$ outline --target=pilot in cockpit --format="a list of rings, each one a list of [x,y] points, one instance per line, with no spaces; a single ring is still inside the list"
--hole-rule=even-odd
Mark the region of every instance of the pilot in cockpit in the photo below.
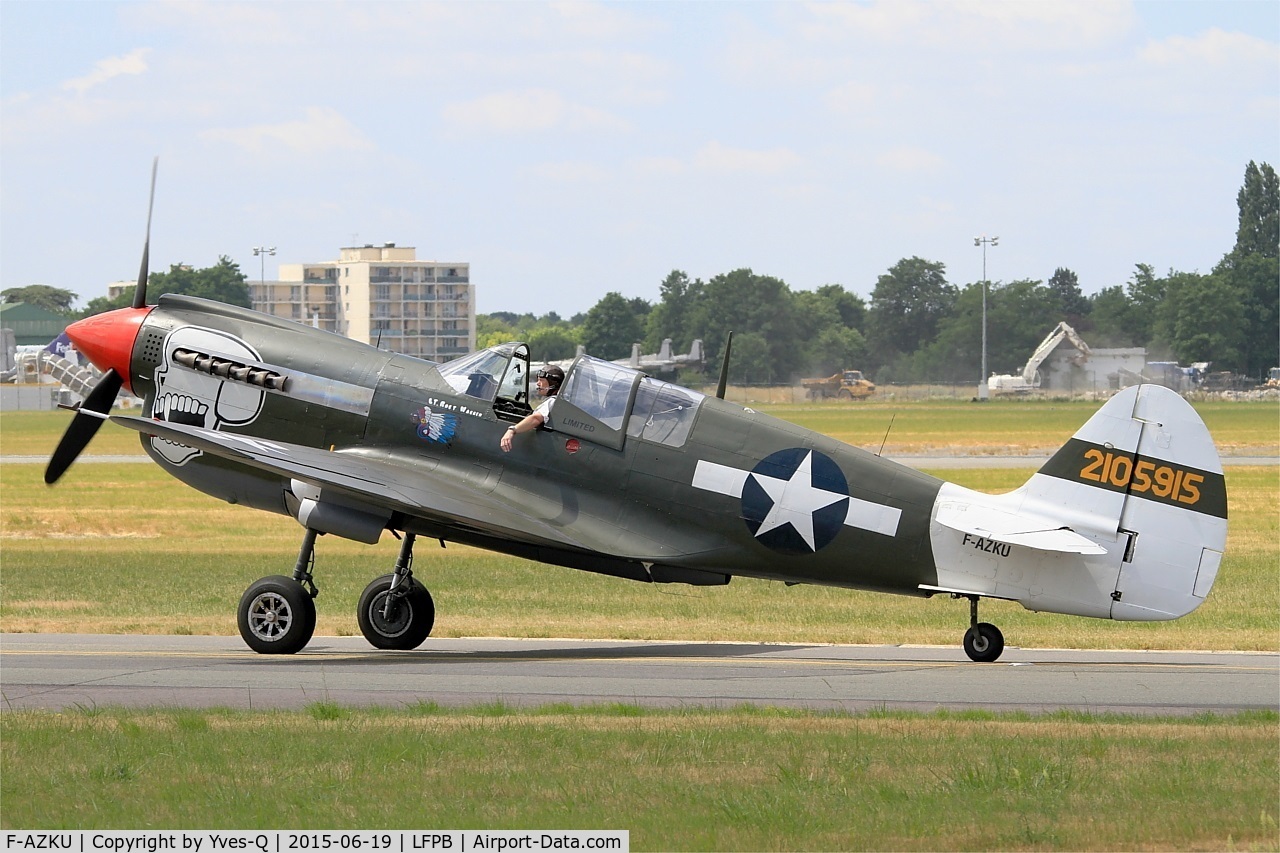
[[[547,365],[538,371],[536,385],[538,395],[546,399],[530,414],[506,430],[500,442],[501,449],[505,452],[511,452],[514,436],[521,433],[531,432],[548,423],[551,416],[551,410],[564,379],[564,371],[555,365]]]

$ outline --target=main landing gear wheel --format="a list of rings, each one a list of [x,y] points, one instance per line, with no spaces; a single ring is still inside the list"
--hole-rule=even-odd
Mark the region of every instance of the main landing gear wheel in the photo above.
[[[356,618],[363,636],[376,648],[391,650],[408,650],[416,648],[429,636],[434,624],[435,609],[431,594],[422,583],[412,578],[402,581],[392,590],[393,573],[376,579],[368,585],[360,597]]]
[[[243,595],[238,608],[238,625],[241,636],[250,648],[259,654],[293,654],[304,648],[313,635],[316,623],[315,601],[299,581],[283,576],[270,576],[261,579],[250,586]]]
[[[1002,633],[997,627],[989,623],[982,622],[972,625],[966,632],[963,639],[964,651],[974,662],[992,662],[998,659],[1003,651],[1005,643]]]

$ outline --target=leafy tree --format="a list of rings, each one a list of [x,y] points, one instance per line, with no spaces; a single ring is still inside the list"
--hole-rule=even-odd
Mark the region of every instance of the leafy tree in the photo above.
[[[1156,278],[1153,267],[1148,264],[1140,263],[1135,266],[1135,272],[1126,286],[1126,292],[1132,311],[1128,313],[1129,332],[1133,339],[1141,344],[1147,344],[1156,337],[1157,316],[1166,296],[1165,280]]]
[[[894,381],[934,381],[953,382],[972,381],[976,386],[981,373],[982,303],[983,290],[982,282],[975,282],[965,286],[959,293],[949,315],[941,322],[937,336],[909,357],[896,359],[892,365],[877,371],[876,378],[879,382],[883,376]],[[988,288],[989,322],[995,305],[996,288]]]
[[[91,299],[82,313],[86,317],[121,308],[131,307],[133,295],[133,290],[127,290],[114,298],[104,296]]]
[[[742,334],[734,333],[729,373],[730,381],[739,384],[766,384],[779,381],[772,356],[770,343],[763,334],[756,332],[747,332]]]
[[[1019,372],[1035,349],[1062,319],[1052,291],[1039,281],[1019,280],[998,287],[989,299],[988,310],[988,366],[992,372],[1013,373]]]
[[[513,312],[503,311],[497,311],[484,315],[477,315],[478,319],[482,317],[488,318],[495,323],[501,324],[507,327],[514,328],[520,320],[521,316]]]
[[[914,353],[935,339],[941,322],[953,309],[958,293],[957,289],[948,283],[945,276],[945,265],[913,257],[898,261],[885,275],[880,276],[873,291],[868,316],[870,349],[873,360],[882,363],[891,359],[893,355]]]
[[[555,361],[569,359],[576,355],[577,339],[563,326],[547,326],[543,325],[533,330],[526,338],[530,350],[532,359],[536,362]]]
[[[663,339],[671,337],[673,349],[682,352],[686,351],[693,340],[700,335],[691,326],[696,306],[701,297],[703,286],[702,280],[690,281],[686,273],[674,269],[659,286],[660,294],[659,302],[650,310],[646,323],[647,330],[645,340],[646,351],[657,351]]]
[[[1242,295],[1231,283],[1216,277],[1189,273],[1171,274],[1166,286],[1168,294],[1168,341],[1177,360],[1184,364],[1204,361],[1211,362],[1217,369],[1233,369],[1241,363],[1246,337]]]
[[[861,297],[848,291],[840,284],[827,284],[818,288],[816,293],[828,301],[838,315],[840,324],[849,329],[855,329],[861,332],[866,332],[867,304]]]
[[[700,329],[709,365],[719,364],[726,335],[730,331],[735,332],[733,361],[737,361],[739,336],[750,334],[759,334],[768,345],[770,364],[769,374],[777,381],[786,381],[801,370],[804,354],[798,344],[792,294],[786,283],[777,278],[755,274],[752,270],[744,268],[716,276],[706,283],[690,326],[694,329]]]
[[[78,299],[78,294],[68,290],[40,284],[10,288],[0,291],[0,301],[7,303],[24,303],[36,306],[55,313],[69,315],[73,313],[71,305]]]
[[[800,343],[805,346],[812,348],[821,332],[830,328],[843,327],[838,312],[832,302],[815,292],[807,291],[799,291],[791,294],[792,310],[796,334]],[[805,358],[806,365],[812,363],[812,358]]]
[[[867,361],[867,344],[863,335],[858,329],[837,325],[831,325],[819,333],[814,346],[810,348],[811,353],[806,372],[813,376],[828,376],[845,369],[857,369]]]
[[[519,335],[514,327],[514,319],[518,316],[509,312],[496,312],[492,314],[476,314],[476,335],[477,347],[482,349],[502,343],[519,339]]]
[[[1246,168],[1244,184],[1238,194],[1239,217],[1236,244],[1214,270],[1215,278],[1241,298],[1244,332],[1237,369],[1251,376],[1261,376],[1266,369],[1280,362],[1280,290],[1277,286],[1280,274],[1280,189],[1275,170],[1267,162],[1257,166],[1251,161]]]
[[[155,304],[160,295],[168,293],[201,297],[244,307],[251,307],[249,288],[244,274],[236,263],[224,255],[211,267],[198,269],[182,264],[172,264],[168,272],[152,273],[148,277],[147,298],[148,304]],[[100,297],[90,301],[85,312],[87,316],[122,307],[127,307],[132,304],[133,290],[127,290],[115,299]]]
[[[1261,252],[1240,256],[1232,255],[1215,269],[1214,278],[1227,290],[1240,298],[1240,319],[1243,329],[1243,338],[1240,343],[1240,361],[1234,369],[1251,376],[1262,377],[1267,369],[1280,363],[1280,286],[1280,263],[1275,256],[1268,256]]]
[[[1018,373],[1039,344],[1061,319],[1059,306],[1051,288],[1035,280],[1019,280],[989,287],[987,295],[987,352],[988,374]],[[921,350],[912,361],[912,374],[909,378],[918,381],[979,381],[982,373],[982,282],[974,282],[962,290],[951,313],[942,321],[937,338]]]
[[[237,264],[224,254],[214,266],[197,270],[183,264],[173,264],[167,273],[154,273],[149,276],[147,288],[149,303],[164,292],[200,297],[249,308],[251,304],[246,277]]]
[[[629,300],[616,292],[610,292],[588,311],[581,328],[581,340],[588,354],[607,359],[618,359],[630,355],[633,342],[642,341],[645,320],[648,312],[640,313],[640,305],[647,307],[648,303],[643,300]]]
[[[1237,196],[1239,214],[1237,238],[1234,250],[1239,256],[1257,254],[1275,259],[1280,249],[1280,182],[1274,169],[1265,162],[1259,166],[1251,161],[1246,167],[1244,183]]]
[[[1089,298],[1090,304],[1089,316],[1094,332],[1093,342],[1100,346],[1138,346],[1146,343],[1137,339],[1133,334],[1135,322],[1131,315],[1134,309],[1126,294],[1123,286],[1117,285],[1099,290]]]
[[[796,344],[805,354],[802,363],[803,373],[810,376],[833,373],[837,370],[864,367],[867,353],[866,341],[860,329],[865,322],[866,307],[864,301],[837,284],[823,286],[812,292],[801,291],[791,294],[797,340]]]
[[[1059,267],[1050,278],[1047,285],[1051,296],[1055,301],[1062,318],[1071,325],[1078,328],[1082,325],[1082,320],[1088,316],[1091,307],[1089,301],[1081,291],[1076,273],[1067,268]]]

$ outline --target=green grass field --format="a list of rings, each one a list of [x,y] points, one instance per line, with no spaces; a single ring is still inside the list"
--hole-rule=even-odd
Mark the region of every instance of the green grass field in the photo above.
[[[854,716],[752,709],[661,712],[622,706],[515,711],[498,705],[451,712],[429,705],[359,713],[321,702],[300,713],[166,710],[138,713],[91,709],[61,714],[11,712],[0,714],[4,828],[270,828],[629,829],[633,850],[984,850],[1274,850],[1277,843],[1276,713],[1174,720],[1113,718],[1066,714],[1036,716],[871,714]]]

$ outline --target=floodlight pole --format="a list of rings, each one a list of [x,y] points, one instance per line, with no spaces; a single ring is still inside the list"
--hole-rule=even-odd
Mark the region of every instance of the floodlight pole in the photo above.
[[[260,283],[263,287],[263,291],[262,298],[265,298],[265,258],[267,255],[276,256],[276,247],[265,247],[259,246],[252,249],[253,255],[260,257]]]
[[[987,401],[989,393],[987,365],[987,291],[988,287],[986,261],[987,245],[994,247],[998,245],[999,236],[989,238],[984,235],[974,238],[974,245],[982,247],[982,332],[981,355],[981,375],[978,390],[978,400]]]

